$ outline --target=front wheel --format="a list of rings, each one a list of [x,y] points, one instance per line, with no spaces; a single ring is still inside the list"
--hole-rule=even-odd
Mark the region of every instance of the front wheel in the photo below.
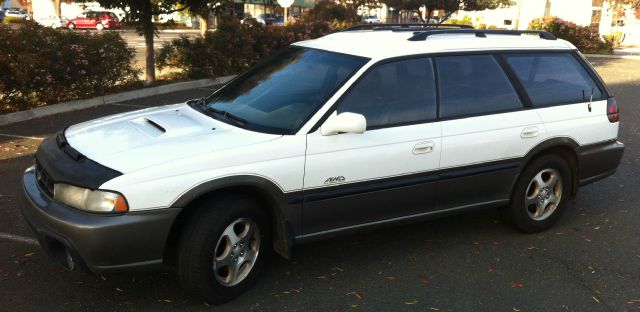
[[[271,249],[271,231],[268,216],[259,204],[252,199],[240,196],[227,196],[211,203],[201,202],[196,213],[186,225],[178,247],[178,258],[177,273],[183,287],[194,295],[202,298],[211,303],[218,304],[228,301],[240,295],[252,285],[266,259],[268,259]]]
[[[502,208],[501,213],[507,221],[523,232],[532,233],[540,232],[549,229],[558,219],[571,195],[572,179],[571,171],[566,161],[560,156],[553,154],[548,154],[535,159],[526,168],[522,173],[515,187],[509,206]]]
[[[96,29],[99,31],[103,30],[104,26],[103,24],[99,23],[96,25]]]
[[[76,26],[74,23],[70,23],[67,27],[69,28],[67,29],[73,30],[77,27]]]

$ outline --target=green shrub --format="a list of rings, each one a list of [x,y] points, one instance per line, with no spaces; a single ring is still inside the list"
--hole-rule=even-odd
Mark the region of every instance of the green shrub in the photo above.
[[[15,16],[7,16],[3,19],[2,23],[6,25],[7,24],[12,24],[23,23],[26,21],[23,18]]]
[[[191,39],[185,36],[163,45],[159,50],[156,57],[156,64],[161,69],[169,67],[183,69],[187,77],[192,78],[217,77],[226,75],[237,74],[244,71],[258,62],[294,42],[320,37],[336,30],[329,22],[299,22],[282,27],[264,27],[255,21],[251,21],[241,24],[235,20],[228,19],[223,21],[215,32],[208,32],[204,38],[197,38]]]
[[[447,19],[445,22],[445,24],[468,25],[471,26],[473,26],[473,21],[470,16],[465,15],[462,19]]]
[[[59,31],[43,27],[28,20],[21,28],[15,30],[0,24],[0,64],[0,113],[4,113],[71,100],[101,95],[122,85],[137,80],[138,71],[133,68],[134,49],[128,47],[123,38],[117,32],[100,32],[96,33],[63,31]]]
[[[528,26],[529,29],[534,30],[545,30],[551,32],[559,38],[569,41],[584,53],[588,53],[613,54],[613,44],[602,39],[601,39],[597,28],[588,26],[580,26],[572,22],[562,20],[560,18],[551,16],[550,17],[534,19]]]
[[[617,32],[612,32],[611,34],[607,35],[603,35],[603,39],[612,44],[615,48],[619,47],[624,36],[624,33],[619,31]]]

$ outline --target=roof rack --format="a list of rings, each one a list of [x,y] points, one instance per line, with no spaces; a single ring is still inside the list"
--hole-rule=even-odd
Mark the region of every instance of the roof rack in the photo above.
[[[422,41],[426,40],[429,36],[433,35],[448,34],[475,34],[476,37],[486,38],[486,34],[507,35],[520,35],[524,34],[533,35],[538,35],[540,38],[548,40],[557,40],[557,37],[551,33],[546,31],[530,30],[492,30],[470,29],[436,29],[434,30],[429,30],[414,32],[414,35],[407,40],[412,41]]]
[[[447,24],[421,24],[417,23],[401,24],[392,24],[374,23],[369,24],[361,24],[350,27],[342,31],[370,30],[375,31],[387,30],[400,31],[406,31],[419,29],[430,28],[450,28],[469,29],[473,29],[473,27],[469,25]]]

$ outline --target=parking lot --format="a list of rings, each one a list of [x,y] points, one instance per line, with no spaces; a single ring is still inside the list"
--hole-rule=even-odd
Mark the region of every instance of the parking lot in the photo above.
[[[71,124],[110,114],[181,101],[202,96],[212,90],[199,89],[89,109],[0,127],[0,310],[13,311],[57,310],[104,311],[125,310],[140,311],[185,310],[250,311],[640,311],[640,156],[640,60],[613,58],[591,58],[592,62],[617,97],[622,113],[620,139],[628,146],[616,175],[581,189],[577,198],[552,230],[527,236],[501,223],[496,210],[484,210],[405,226],[347,236],[296,247],[291,260],[274,257],[253,288],[235,301],[216,307],[188,297],[180,288],[174,274],[157,272],[95,276],[65,271],[51,262],[38,247],[16,204],[16,195],[22,171],[33,163],[33,154],[41,139]]]

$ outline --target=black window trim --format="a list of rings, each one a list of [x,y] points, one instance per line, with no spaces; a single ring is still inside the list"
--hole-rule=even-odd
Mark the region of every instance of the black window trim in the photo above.
[[[528,51],[520,51],[520,53],[500,53],[499,56],[504,59],[505,66],[514,73],[514,79],[518,84],[522,85],[522,91],[525,96],[529,97],[528,93],[515,73],[509,64],[508,64],[506,55],[511,54],[567,54],[574,58],[585,71],[600,91],[601,95],[599,98],[593,98],[592,101],[602,101],[608,99],[610,93],[602,80],[599,76],[594,75],[596,72],[587,60],[583,60],[579,55],[577,50],[572,50],[570,51],[545,53]],[[586,102],[584,101],[560,101],[543,105],[534,105],[532,101],[529,98],[530,107],[534,109],[538,109],[559,106],[581,104]]]
[[[392,62],[413,59],[430,58],[434,64],[433,69],[435,77],[436,87],[436,103],[437,117],[432,119],[385,125],[367,129],[367,131],[434,122],[438,122],[507,113],[557,106],[577,104],[585,102],[565,103],[561,103],[553,105],[533,107],[528,95],[513,72],[513,77],[509,72],[513,70],[505,62],[504,67],[500,60],[507,54],[569,54],[576,58],[593,80],[601,91],[603,97],[592,101],[598,101],[607,99],[611,94],[601,78],[586,59],[582,58],[577,49],[524,49],[512,50],[507,49],[505,50],[481,50],[446,52],[428,53],[407,55],[383,59],[378,61],[367,68],[340,96],[306,134],[315,133],[327,119],[336,111],[337,107],[348,93],[372,70],[378,66]],[[435,60],[436,57],[451,56],[464,56],[467,55],[485,55],[494,56],[520,99],[523,107],[505,110],[495,111],[487,113],[479,113],[446,117],[440,117],[440,96],[438,70]]]

